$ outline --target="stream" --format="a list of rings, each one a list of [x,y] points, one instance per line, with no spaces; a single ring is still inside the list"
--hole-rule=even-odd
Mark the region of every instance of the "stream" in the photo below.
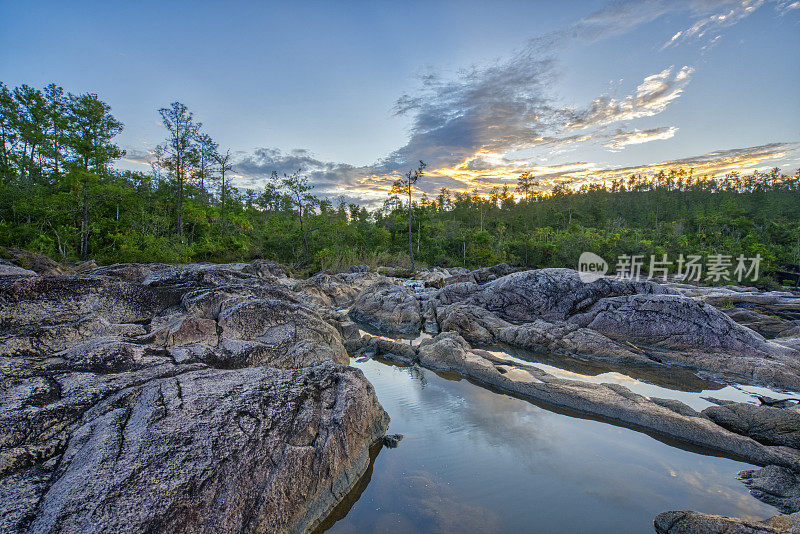
[[[401,433],[405,436],[396,449],[373,448],[371,465],[358,484],[317,530],[333,533],[387,532],[653,532],[652,520],[661,511],[686,509],[758,520],[777,514],[777,510],[753,498],[736,476],[739,470],[754,468],[750,464],[703,453],[662,441],[638,431],[539,405],[475,385],[453,373],[436,373],[417,366],[399,366],[379,361],[351,358],[351,365],[360,368],[375,387],[379,401],[391,417],[389,433]],[[708,405],[703,396],[751,401],[750,392],[782,395],[762,388],[730,386],[703,381],[689,373],[664,378],[635,376],[567,358],[554,357],[533,362],[549,372],[589,381],[618,382],[641,394],[680,399],[699,410]],[[530,355],[501,352],[505,356],[530,362]]]

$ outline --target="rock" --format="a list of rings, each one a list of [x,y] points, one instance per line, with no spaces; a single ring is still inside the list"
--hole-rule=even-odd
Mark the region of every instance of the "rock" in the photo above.
[[[325,273],[318,274],[296,284],[292,289],[310,302],[324,306],[333,306],[343,308],[351,306],[361,291],[377,282],[386,281],[385,277],[376,273],[371,273],[367,271],[358,271],[332,275]]]
[[[740,434],[748,436],[762,443],[773,445],[782,445],[800,449],[800,411],[792,408],[782,408],[744,403],[727,403],[720,406],[712,406],[701,411],[704,415],[724,428]]]
[[[614,340],[631,343],[644,349],[644,353],[657,360],[695,369],[720,376],[736,375],[748,381],[788,389],[800,388],[800,352],[792,348],[768,341],[755,332],[734,322],[731,318],[710,305],[677,295],[633,295],[603,298],[585,311],[568,318],[569,322],[598,332]]]
[[[379,357],[400,363],[411,363],[415,361],[417,357],[416,349],[410,345],[377,336],[372,336],[368,334],[360,337],[357,350],[353,352],[360,350],[370,357]]]
[[[0,277],[11,276],[37,276],[37,273],[31,270],[20,267],[12,263],[5,260],[0,260]]]
[[[598,331],[614,339],[625,339],[637,344],[655,345],[674,350],[712,351],[762,356],[769,352],[765,339],[751,330],[741,326],[712,306],[679,295],[633,295],[603,298],[584,312],[571,317],[569,322]]]
[[[656,402],[617,384],[601,384],[557,378],[534,366],[522,364],[495,354],[470,348],[466,341],[454,332],[445,332],[430,340],[424,340],[418,348],[418,362],[429,369],[454,371],[484,386],[509,392],[519,397],[591,415],[713,451],[721,452],[732,457],[759,465],[775,464],[800,472],[800,451],[786,447],[765,445],[745,436],[729,431],[677,401]]]
[[[335,328],[324,321],[314,312],[298,304],[279,299],[265,299],[250,298],[234,301],[230,307],[225,307],[219,314],[217,320],[220,329],[219,340],[224,351],[218,358],[218,362],[237,367],[269,364],[274,367],[301,367],[330,360],[347,365],[348,358],[339,333]]]
[[[739,307],[735,307],[720,310],[736,322],[757,332],[766,338],[772,338],[788,336],[792,335],[800,325],[800,321],[795,321],[783,319],[777,316],[763,314],[753,310]]]
[[[434,287],[439,288],[444,286],[444,280],[450,277],[451,273],[448,269],[437,267],[427,268],[419,271],[415,274],[415,278],[422,281],[426,287]]]
[[[479,306],[463,304],[453,304],[437,308],[437,314],[442,332],[453,331],[458,333],[465,339],[472,343],[485,345],[495,343],[497,334],[502,329],[512,325],[501,319],[495,314]]]
[[[125,265],[89,270],[77,276],[0,278],[0,485],[0,531],[14,533],[52,531],[77,532],[205,531],[210,532],[271,531],[310,531],[348,491],[368,466],[370,446],[381,438],[389,421],[362,372],[339,364],[348,361],[339,331],[280,284],[272,273],[252,264],[149,266]]]
[[[512,273],[514,270],[506,262],[489,267],[481,268],[473,271],[471,273],[474,280],[477,284],[483,284]]]
[[[750,490],[751,494],[758,499],[777,508],[782,512],[787,514],[800,512],[800,474],[785,468],[773,465],[768,465],[761,469],[740,471],[739,476]]]
[[[30,532],[58,531],[77,532],[141,532],[157,528],[163,531],[298,531],[320,520],[366,468],[368,459],[365,445],[381,437],[388,423],[370,387],[358,370],[328,366],[293,371],[258,368],[235,370],[199,370],[125,389],[92,407],[74,430],[29,528]]]
[[[423,330],[425,333],[434,335],[439,333],[439,328],[436,303],[432,298],[422,302],[422,310]]]
[[[0,247],[0,258],[4,258],[7,262],[27,270],[30,270],[41,276],[55,276],[74,273],[71,268],[61,265],[53,260],[44,255],[25,250]]]
[[[483,285],[474,284],[469,282],[450,285],[441,290],[439,297],[443,305],[457,303],[470,304],[483,308],[510,322],[530,322],[537,319],[554,320],[565,320],[568,316],[583,311],[603,297],[636,294],[660,294],[670,292],[667,288],[652,282],[638,282],[608,278],[604,278],[588,284],[581,281],[576,270],[568,269],[540,269],[513,273]]]
[[[421,313],[420,304],[412,292],[402,285],[397,285],[387,281],[381,281],[366,288],[359,294],[350,310],[349,315],[351,319],[359,323],[365,324],[381,332],[392,333],[419,333],[421,329]]]
[[[348,273],[365,273],[370,272],[370,268],[369,266],[365,264],[360,264],[362,265],[354,265],[350,267],[349,266]]]
[[[141,283],[150,275],[157,271],[174,268],[167,264],[154,263],[150,264],[126,263],[120,263],[107,266],[102,266],[85,273],[88,275],[116,278],[124,281]]]
[[[659,514],[654,521],[655,530],[659,534],[787,534],[793,531],[793,525],[776,517],[764,522],[751,522],[736,518],[701,513],[690,511],[670,511]]]
[[[422,340],[417,350],[419,363],[429,369],[448,371],[458,371],[464,369],[464,363],[471,348],[465,340],[458,334],[454,332],[444,332],[431,339]]]
[[[77,265],[74,269],[76,273],[88,271],[94,269],[98,267],[97,263],[93,260],[87,260]]]
[[[390,435],[385,435],[383,439],[384,446],[388,448],[396,448],[399,444],[399,442],[404,438],[403,434],[394,434]]]
[[[275,261],[259,259],[254,261],[243,268],[243,272],[255,274],[262,278],[268,278],[287,279],[287,267],[284,265]]]
[[[652,360],[643,355],[628,348],[596,331],[560,321],[550,322],[541,319],[533,322],[520,325],[511,325],[500,329],[495,337],[500,341],[516,347],[534,351],[543,351],[597,361],[626,364],[653,364]]]

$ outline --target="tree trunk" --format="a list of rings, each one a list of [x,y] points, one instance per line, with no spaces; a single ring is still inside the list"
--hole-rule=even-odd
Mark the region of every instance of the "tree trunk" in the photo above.
[[[409,251],[411,263],[411,269],[412,273],[415,273],[415,265],[413,249],[412,228],[412,208],[411,186],[409,182],[408,187],[409,213],[408,216],[409,243]]]
[[[88,245],[89,227],[88,204],[88,174],[84,175],[83,188],[82,222],[81,255],[81,260],[85,262],[88,258]]]
[[[224,222],[225,214],[226,190],[225,175],[224,163],[223,166],[221,180],[221,218]]]
[[[307,263],[309,260],[309,248],[306,231],[305,231],[303,223],[303,208],[302,204],[298,199],[299,213],[299,217],[300,227],[303,239],[304,244],[305,260]]]
[[[182,237],[183,233],[182,208],[183,194],[183,177],[182,173],[180,156],[178,156],[177,172],[178,188],[177,216],[176,227],[177,234]]]

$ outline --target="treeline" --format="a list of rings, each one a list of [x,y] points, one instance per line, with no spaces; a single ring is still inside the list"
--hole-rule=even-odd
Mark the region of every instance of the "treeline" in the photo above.
[[[531,267],[576,266],[581,251],[594,251],[611,262],[619,255],[663,256],[725,254],[763,257],[762,270],[777,269],[800,260],[800,172],[788,176],[778,170],[711,179],[680,169],[573,189],[562,185],[544,194],[530,172],[519,175],[515,188],[494,189],[489,195],[441,190],[437,196],[417,195],[409,211],[408,191],[425,183],[424,174],[376,209],[318,198],[301,170],[290,175],[267,175],[262,190],[241,190],[228,183],[236,165],[228,151],[222,151],[184,105],[176,102],[158,111],[165,130],[165,141],[153,149],[155,157],[151,172],[118,171],[112,163],[124,153],[112,140],[124,127],[112,114],[109,106],[93,94],[73,95],[52,84],[40,90],[24,85],[11,89],[0,83],[0,246],[29,249],[65,262],[91,258],[100,263],[135,261],[233,261],[264,257],[292,264],[301,270],[335,269],[358,263],[409,265],[409,251],[420,264],[476,267],[502,262]]]

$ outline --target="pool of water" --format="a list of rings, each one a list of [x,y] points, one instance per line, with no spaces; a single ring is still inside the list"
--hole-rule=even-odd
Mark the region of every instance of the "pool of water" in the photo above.
[[[396,449],[375,450],[373,464],[357,486],[320,529],[334,533],[391,532],[653,532],[652,519],[664,510],[685,509],[760,520],[778,512],[752,497],[736,476],[739,470],[751,468],[749,464],[672,447],[645,434],[598,421],[558,413],[523,400],[488,390],[449,374],[441,375],[415,366],[403,368],[372,360],[359,363],[351,359],[375,386],[379,400],[391,417],[389,433],[402,433],[405,437]]]

